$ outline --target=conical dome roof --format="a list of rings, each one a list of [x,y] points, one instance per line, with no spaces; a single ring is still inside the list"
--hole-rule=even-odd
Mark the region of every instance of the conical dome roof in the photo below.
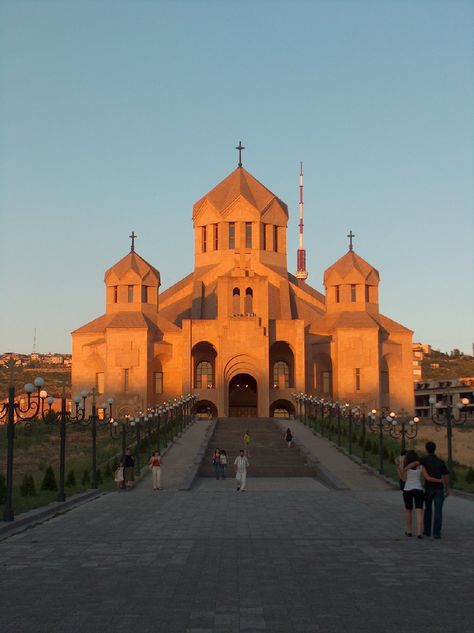
[[[241,196],[251,205],[262,214],[266,213],[270,208],[279,207],[288,218],[288,212],[287,205],[261,183],[245,169],[242,167],[238,167],[223,180],[196,203],[193,208],[193,220],[206,202],[211,204],[219,213],[224,214],[229,207]]]
[[[134,251],[130,251],[129,253],[105,272],[104,281],[107,282],[112,277],[119,281],[131,273],[141,280],[154,281],[160,286],[160,272]]]
[[[341,283],[368,282],[366,283],[378,284],[380,279],[378,270],[376,269],[357,254],[353,250],[349,250],[346,254],[339,259],[324,272],[324,285],[326,286]]]

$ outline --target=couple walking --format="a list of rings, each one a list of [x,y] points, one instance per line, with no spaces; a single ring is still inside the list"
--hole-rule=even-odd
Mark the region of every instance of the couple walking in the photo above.
[[[444,462],[435,454],[436,446],[434,442],[428,441],[425,446],[428,454],[420,459],[416,452],[411,450],[399,458],[397,468],[405,506],[406,527],[405,536],[412,536],[413,504],[415,508],[416,518],[416,528],[417,538],[429,537],[433,534],[434,539],[441,539],[442,511],[444,500],[449,494],[449,472]],[[424,490],[421,479],[422,475],[424,480]]]
[[[227,468],[227,452],[223,449],[216,448],[213,455],[213,466],[215,474],[216,479],[220,478],[225,479],[226,472]]]

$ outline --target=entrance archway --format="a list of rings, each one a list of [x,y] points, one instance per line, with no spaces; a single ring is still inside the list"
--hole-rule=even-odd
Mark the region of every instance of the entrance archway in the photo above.
[[[243,373],[237,375],[232,378],[229,384],[229,417],[257,417],[257,405],[258,401],[257,388],[257,382],[250,374]]]
[[[193,408],[193,412],[197,418],[217,418],[217,409],[214,403],[208,400],[200,400],[195,403]]]

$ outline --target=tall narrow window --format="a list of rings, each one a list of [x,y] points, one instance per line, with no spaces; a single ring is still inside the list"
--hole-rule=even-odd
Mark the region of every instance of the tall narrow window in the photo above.
[[[356,391],[360,391],[361,387],[361,383],[360,368],[356,368],[355,371],[355,389]]]
[[[250,222],[246,222],[245,225],[245,244],[246,248],[252,248],[252,223]]]
[[[118,288],[119,287],[115,286],[113,288],[113,302],[116,303],[118,302]]]
[[[207,361],[201,361],[196,365],[195,372],[195,388],[211,389],[214,388],[214,384],[213,367],[211,363]]]
[[[245,296],[245,306],[244,310],[246,315],[250,315],[253,314],[253,292],[251,288],[250,287],[246,289]]]
[[[128,303],[133,303],[133,289],[134,289],[133,285],[129,285],[128,288]]]
[[[128,368],[123,370],[123,388],[124,392],[127,392],[129,389],[129,370]]]
[[[273,250],[276,252],[278,252],[278,226],[273,226]]]
[[[218,224],[214,224],[214,250],[218,250]]]
[[[289,388],[289,368],[288,364],[284,361],[278,361],[274,364],[273,371],[273,388]]]
[[[154,375],[154,389],[155,395],[158,395],[163,393],[163,373],[161,372],[155,372]]]
[[[264,222],[261,226],[262,228],[262,250],[266,250],[267,246],[266,231],[266,226],[267,226]]]
[[[351,284],[351,302],[356,302],[356,286],[355,284]]]
[[[232,305],[232,312],[235,316],[236,315],[240,314],[240,289],[238,288],[234,288],[233,290]]]
[[[340,287],[338,284],[335,288],[336,303],[339,303],[340,301]]]
[[[322,371],[321,374],[322,387],[322,391],[324,395],[330,394],[331,390],[331,387],[330,372],[326,371]]]
[[[97,392],[99,395],[104,393],[104,372],[99,372],[97,373],[96,374],[96,388]]]
[[[147,286],[143,285],[142,288],[142,303],[147,303]]]
[[[234,249],[235,247],[235,223],[230,221],[229,226],[229,249]]]
[[[369,290],[370,286],[369,285],[365,285],[365,301],[368,302],[370,301],[370,294]]]
[[[201,228],[202,234],[202,252],[206,252],[207,250],[207,228],[208,227],[204,226]]]

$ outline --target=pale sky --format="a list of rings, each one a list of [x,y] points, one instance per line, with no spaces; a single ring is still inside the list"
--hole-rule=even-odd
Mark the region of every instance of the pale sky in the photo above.
[[[305,163],[305,242],[310,284],[322,292],[323,271],[347,251],[347,232],[353,229],[355,251],[380,271],[380,310],[414,331],[414,338],[447,352],[455,347],[472,354],[474,314],[473,288],[473,66],[473,3],[456,1],[241,1],[33,1],[0,2],[0,220],[2,243],[0,251],[0,351],[32,352],[35,327],[39,352],[69,352],[71,331],[102,314],[105,308],[104,271],[129,252],[129,232],[137,232],[136,251],[161,271],[162,291],[193,270],[192,205],[237,166],[237,141],[244,143],[243,166],[289,205],[288,268],[296,270],[299,160]]]

